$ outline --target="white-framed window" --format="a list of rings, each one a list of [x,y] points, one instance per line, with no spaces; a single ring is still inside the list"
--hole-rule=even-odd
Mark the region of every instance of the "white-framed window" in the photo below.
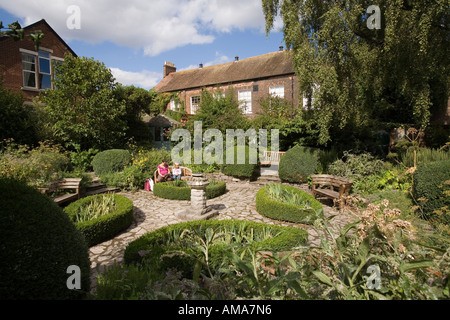
[[[284,98],[284,85],[276,85],[278,86],[273,86],[269,87],[269,95],[275,97]]]
[[[52,56],[52,50],[43,48],[37,52],[24,49],[20,49],[22,56],[23,87],[26,89],[30,89],[43,90],[52,88],[52,77],[54,76],[54,72],[52,64],[53,62],[62,63],[64,59]]]
[[[244,114],[251,114],[252,112],[252,94],[251,90],[242,90],[238,91],[238,100],[240,104],[239,106]]]
[[[52,72],[51,71],[51,56],[49,52],[41,51],[38,52],[39,62],[39,89],[48,89],[52,88],[51,77]]]
[[[200,103],[200,96],[191,96],[190,100],[191,106],[191,114],[196,114],[197,111],[199,107]]]
[[[26,53],[22,53],[22,59],[23,81],[23,86],[26,88],[36,88],[36,57],[33,55]]]
[[[180,103],[178,102],[173,99],[171,99],[170,104],[170,110],[175,111],[180,111]]]

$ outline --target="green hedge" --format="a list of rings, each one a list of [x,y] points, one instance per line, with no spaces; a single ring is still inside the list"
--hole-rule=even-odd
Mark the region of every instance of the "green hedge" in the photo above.
[[[114,199],[118,209],[112,213],[87,221],[75,223],[76,228],[83,234],[89,246],[93,246],[97,244],[110,239],[117,235],[120,232],[128,228],[131,224],[133,220],[133,202],[124,196],[115,194]],[[88,204],[94,197],[103,196],[101,195],[95,195],[84,198],[72,203],[65,208],[64,211],[72,221],[75,221],[76,212],[80,207]]]
[[[94,156],[92,163],[93,168],[96,175],[100,175],[109,173],[122,171],[126,165],[128,165],[131,161],[132,157],[131,153],[127,150],[119,149],[113,149],[109,150],[103,151]]]
[[[223,174],[237,178],[254,180],[260,175],[259,169],[260,167],[258,155],[257,153],[257,157],[258,160],[256,164],[250,164],[249,157],[249,148],[247,145],[245,148],[245,164],[237,164],[237,158],[238,152],[244,148],[235,147],[234,152],[234,164],[227,164],[226,151],[224,153],[224,160],[221,166],[221,171]]]
[[[307,209],[291,204],[284,203],[271,199],[267,192],[268,187],[264,187],[259,190],[256,195],[256,210],[262,215],[271,219],[296,223],[313,224],[314,220],[320,217],[323,217],[323,208],[320,202],[316,200],[313,196],[303,191],[291,186],[284,186],[282,187],[297,194],[304,200],[309,202],[312,209]]]
[[[191,197],[191,187],[175,186],[171,185],[171,182],[163,182],[161,183],[157,183],[154,185],[153,192],[154,195],[165,199],[176,200],[185,200],[190,201]],[[211,199],[220,196],[226,192],[226,182],[215,182],[214,185],[209,184],[206,188],[206,193],[207,199]]]
[[[250,243],[250,247],[255,250],[262,251],[289,251],[296,247],[304,245],[307,241],[308,237],[308,232],[300,228],[279,226],[247,221],[237,220],[205,220],[201,221],[194,221],[175,224],[155,230],[146,234],[132,242],[126,247],[124,255],[124,262],[127,264],[138,264],[143,262],[144,257],[147,262],[152,263],[152,267],[156,271],[163,273],[172,267],[189,275],[192,272],[195,261],[185,255],[176,255],[164,254],[170,251],[179,250],[183,251],[194,248],[188,243],[183,245],[179,242],[173,241],[174,234],[178,234],[185,230],[196,230],[199,234],[203,235],[206,229],[211,228],[217,232],[222,233],[227,229],[231,235],[237,234],[241,231],[247,231],[253,234],[266,234],[268,229],[272,230],[277,236],[271,237],[266,237],[264,241]],[[229,250],[229,246],[222,244],[218,244],[210,246],[210,261],[211,265],[217,267],[223,262],[224,257]],[[242,244],[237,249],[242,249]]]
[[[25,300],[37,300],[72,299],[85,298],[86,293],[90,291],[90,264],[88,247],[82,234],[78,231],[70,220],[54,202],[36,190],[15,180],[0,178],[0,299]],[[67,281],[71,274],[67,272],[67,268],[72,265],[79,266],[81,273],[81,290],[70,290],[67,286]]]
[[[286,181],[292,183],[306,183],[309,176],[315,173],[319,166],[320,153],[320,149],[309,148],[301,146],[295,146],[287,151],[281,158],[279,166],[279,176],[282,181]]]
[[[419,203],[425,214],[429,216],[436,216],[433,211],[440,210],[446,206],[450,206],[449,185],[444,183],[445,182],[450,180],[450,160],[445,160],[443,161],[439,161],[422,164],[419,164],[414,174],[413,192],[416,200],[419,200]],[[449,224],[450,222],[449,214],[438,217],[443,222]],[[421,201],[422,198],[426,201]]]

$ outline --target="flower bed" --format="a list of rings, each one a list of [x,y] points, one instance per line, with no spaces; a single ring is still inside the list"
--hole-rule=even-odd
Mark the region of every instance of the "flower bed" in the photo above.
[[[168,182],[159,183],[155,184],[153,191],[154,195],[163,198],[173,200],[190,200],[191,194],[191,188],[187,185],[186,181],[172,181]],[[206,188],[206,193],[207,199],[211,199],[220,196],[226,192],[226,183],[222,182],[210,181],[210,184]]]
[[[287,251],[305,244],[308,238],[308,232],[302,229],[293,227],[285,227],[254,222],[235,220],[205,220],[180,223],[161,228],[146,234],[129,244],[124,252],[124,263],[129,264],[138,264],[143,262],[150,263],[153,270],[163,273],[167,270],[173,268],[183,272],[187,276],[191,276],[196,262],[192,257],[202,252],[200,246],[192,246],[196,238],[209,238],[208,245],[209,263],[212,268],[219,267],[232,246],[237,250],[244,250],[250,248],[256,251],[260,250]]]
[[[115,194],[106,195],[102,194],[87,197],[72,203],[63,210],[75,224],[77,228],[84,236],[89,246],[92,246],[107,240],[113,237],[130,226],[133,219],[133,202],[124,196]],[[98,214],[92,217],[87,217],[87,211],[94,206],[95,202],[100,200],[101,202],[98,209],[102,210],[101,206],[105,205],[104,200],[105,196],[111,197],[113,203],[112,210]]]
[[[323,216],[323,208],[319,201],[318,201],[311,195],[294,187],[279,185],[270,185],[260,189],[256,195],[256,210],[262,215],[272,219],[296,223],[313,224],[314,220]]]

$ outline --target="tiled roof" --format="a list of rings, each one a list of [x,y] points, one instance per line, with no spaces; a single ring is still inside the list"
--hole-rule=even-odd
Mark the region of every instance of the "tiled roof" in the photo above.
[[[292,58],[289,51],[280,51],[267,54],[218,65],[190,70],[175,72],[171,73],[159,82],[154,89],[160,92],[170,92],[193,88],[199,88],[212,85],[227,84],[264,78],[295,73],[292,62]]]

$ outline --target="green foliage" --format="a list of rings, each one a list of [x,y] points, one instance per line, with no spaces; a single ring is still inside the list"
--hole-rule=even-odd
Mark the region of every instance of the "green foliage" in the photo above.
[[[307,182],[307,178],[311,175],[315,173],[318,168],[319,164],[319,160],[320,156],[319,149],[309,148],[301,146],[295,146],[287,151],[281,158],[279,166],[279,176],[282,181],[286,181],[294,183],[303,183]]]
[[[127,150],[117,149],[112,149],[110,150],[103,151],[95,155],[92,161],[92,165],[95,173],[98,175],[122,171],[131,161],[132,157],[131,153]]]
[[[93,246],[109,239],[113,237],[130,226],[133,220],[133,205],[132,201],[124,196],[116,194],[112,194],[112,199],[108,200],[111,195],[104,195],[100,194],[83,198],[68,205],[64,211],[75,224],[76,228],[82,233],[86,240],[88,246]],[[113,204],[108,211],[106,208],[111,204],[111,200]]]
[[[268,34],[273,27],[276,16],[280,15],[283,20],[283,31],[286,48],[291,49],[294,65],[302,93],[310,94],[314,98],[313,107],[319,131],[319,143],[324,144],[339,136],[330,132],[349,128],[357,129],[367,127],[370,122],[382,122],[413,123],[420,127],[426,127],[430,120],[431,106],[438,109],[446,108],[449,83],[448,29],[442,23],[447,20],[448,0],[428,1],[382,1],[378,4],[382,14],[382,22],[381,29],[368,29],[367,20],[371,15],[365,13],[370,3],[364,0],[359,0],[350,2],[312,0],[308,1],[272,0],[263,0],[262,5],[266,20],[266,30]]]
[[[313,196],[303,191],[293,187],[278,185],[269,185],[257,191],[256,198],[256,210],[262,215],[272,219],[297,223],[313,224],[315,220],[323,216],[323,207]]]
[[[173,268],[193,274],[196,259],[186,259],[190,255],[170,255],[170,252],[181,251],[198,254],[197,258],[199,258],[211,268],[219,268],[226,257],[226,253],[232,247],[242,254],[248,246],[256,250],[263,250],[267,248],[272,248],[277,251],[287,250],[305,243],[307,238],[307,231],[298,228],[275,226],[252,222],[231,220],[225,221],[211,220],[180,223],[161,228],[146,234],[128,245],[125,251],[124,258],[126,264],[150,263],[157,269],[161,268],[162,258],[168,258],[160,272]],[[201,242],[195,241],[192,237],[196,238],[197,235],[209,244],[205,248],[211,256],[204,256],[204,251],[194,243],[201,244]],[[180,265],[183,259],[189,261]],[[184,270],[179,269],[184,266]]]
[[[374,158],[371,154],[367,153],[359,154],[359,155],[348,152],[344,152],[343,158],[337,160],[329,166],[328,171],[331,174],[358,180],[374,174],[380,173],[384,167],[382,161]]]
[[[171,181],[167,182],[157,183],[154,186],[153,193],[155,196],[167,199],[174,200],[186,200],[190,201],[191,197],[191,189],[185,181]],[[210,184],[206,188],[206,195],[207,199],[211,199],[220,196],[226,192],[226,183],[224,182],[210,181]]]
[[[60,141],[68,146],[76,144],[80,146],[82,151],[91,148],[96,148],[103,150],[122,144],[127,126],[127,122],[123,119],[126,114],[126,109],[124,103],[118,101],[114,91],[116,84],[110,70],[102,63],[92,59],[75,57],[66,54],[64,62],[60,65],[55,65],[55,76],[54,83],[55,89],[46,91],[41,98],[46,105],[45,109],[48,115],[55,135]]]
[[[182,182],[163,182],[154,184],[153,193],[154,195],[165,199],[176,200],[190,200],[191,190],[184,181]],[[184,186],[180,185],[183,184]]]
[[[19,41],[25,39],[25,32],[23,28],[21,26],[18,21],[16,21],[8,25],[9,30],[5,31],[1,30],[5,28],[0,20],[0,37],[6,36],[11,38],[15,41]],[[44,35],[41,30],[36,30],[31,32],[27,35],[32,41],[33,41],[35,50],[38,51],[39,49],[40,44],[41,40],[45,37],[45,33]]]
[[[163,159],[170,159],[170,152],[163,149],[155,149],[145,150],[137,148],[134,146],[131,151],[132,155],[131,164],[125,166],[125,168],[120,172],[115,172],[105,173],[100,175],[100,180],[108,186],[111,187],[118,187],[122,189],[130,190],[143,189],[145,184],[146,179],[151,178],[153,179],[154,172]]]
[[[2,262],[0,268],[0,277],[1,281],[0,294],[1,299],[11,300],[70,299],[84,298],[90,287],[90,265],[88,248],[82,234],[78,231],[70,220],[54,202],[34,189],[19,182],[11,179],[2,178],[0,180],[0,249],[0,258]],[[80,266],[81,272],[81,290],[69,290],[66,283],[70,275],[67,272],[67,268],[72,265]]]
[[[125,266],[112,266],[99,279],[99,299],[211,299],[228,300],[261,299],[291,300],[295,299],[330,300],[426,300],[448,299],[450,284],[448,277],[450,251],[419,244],[414,229],[408,221],[399,219],[400,211],[392,208],[388,201],[384,200],[379,205],[370,205],[365,212],[359,214],[363,220],[350,223],[337,232],[330,226],[334,217],[316,220],[313,228],[320,241],[320,246],[304,246],[307,234],[304,230],[242,221],[197,221],[172,225],[147,234],[129,244],[125,251]],[[370,270],[373,266],[380,269],[380,278]],[[375,284],[378,278],[380,287]]]
[[[221,172],[225,175],[243,179],[249,179],[251,180],[256,179],[259,174],[259,165],[258,154],[256,154],[257,159],[257,163],[254,164],[250,163],[250,154],[253,150],[247,145],[245,147],[237,146],[234,147],[234,161],[230,164],[226,162],[231,162],[226,157],[226,150],[223,155],[224,159],[221,168]],[[245,154],[244,164],[238,164],[238,154],[243,153]]]
[[[0,140],[9,139],[13,139],[19,143],[24,144],[35,144],[37,140],[37,135],[34,126],[33,107],[24,104],[24,100],[22,95],[3,88],[0,78]]]
[[[19,180],[33,186],[44,186],[51,181],[60,179],[64,171],[70,170],[70,161],[67,155],[63,152],[59,146],[51,144],[47,142],[41,142],[37,148],[31,148],[26,145],[20,145],[11,140],[6,140],[2,142],[2,150],[0,154],[0,172],[2,176]]]
[[[426,217],[432,217],[448,224],[450,223],[450,216],[448,210],[450,203],[449,187],[450,173],[450,160],[446,160],[420,164],[414,174],[414,178],[413,193],[421,208]]]
[[[77,170],[84,171],[89,171],[93,170],[92,163],[93,159],[95,156],[99,151],[99,150],[91,148],[90,149],[85,151],[81,151],[79,146],[75,146],[75,151],[71,151],[69,154],[70,154],[71,161],[73,165]]]
[[[117,100],[120,104],[124,104],[126,112],[124,118],[127,124],[126,137],[134,139],[138,143],[147,143],[152,140],[151,137],[151,130],[147,124],[142,121],[142,117],[146,114],[152,114],[151,105],[156,98],[156,92],[143,89],[132,86],[126,86],[118,85],[114,91]]]
[[[184,110],[184,109],[181,111],[175,111],[168,109],[167,111],[166,109],[165,115],[166,115],[172,119],[177,120],[175,121],[181,122],[182,119],[183,121],[183,117],[187,114]]]
[[[201,97],[200,107],[191,121],[202,121],[203,130],[212,129],[216,129],[220,131],[225,135],[227,129],[242,129],[246,130],[249,126],[249,123],[239,107],[239,102],[235,100],[232,88],[229,88],[224,95],[219,89],[214,94],[207,90],[202,90]]]

